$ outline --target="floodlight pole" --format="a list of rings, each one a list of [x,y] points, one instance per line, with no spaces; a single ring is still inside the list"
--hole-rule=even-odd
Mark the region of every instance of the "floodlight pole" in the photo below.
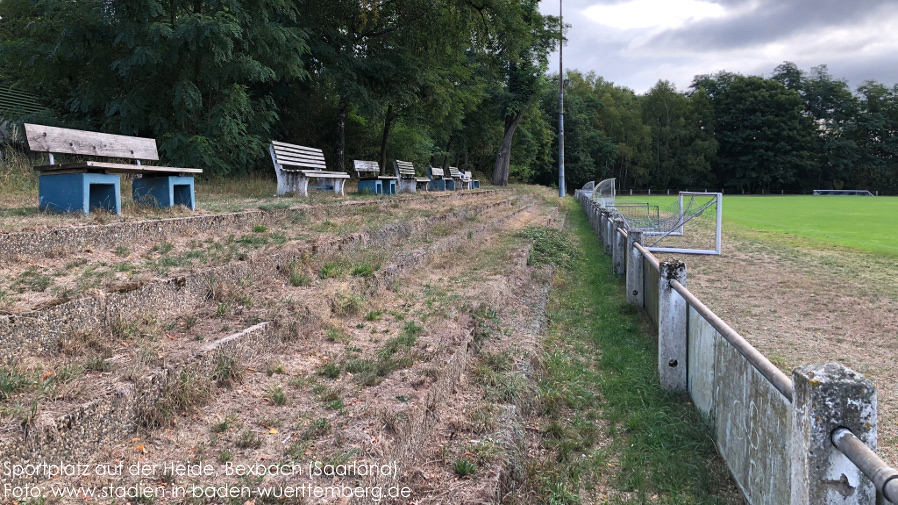
[[[563,57],[562,59],[563,49],[563,25],[562,0],[559,0],[559,19],[560,23],[559,40],[559,135],[559,197],[565,197],[565,180],[564,157],[564,114],[563,110],[564,96]]]

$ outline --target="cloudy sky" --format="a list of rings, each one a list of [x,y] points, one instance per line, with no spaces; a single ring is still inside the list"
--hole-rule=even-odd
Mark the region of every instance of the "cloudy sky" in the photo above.
[[[776,66],[790,60],[803,70],[825,63],[833,77],[847,80],[852,90],[869,78],[893,87],[898,81],[898,0],[563,0],[564,23],[570,26],[564,51],[564,68],[592,71],[610,81],[643,94],[661,78],[673,82],[680,91],[686,90],[695,75],[714,73],[723,70],[750,75],[770,76]],[[559,0],[541,0],[541,11],[558,16]],[[549,64],[555,73],[559,67],[557,51]]]

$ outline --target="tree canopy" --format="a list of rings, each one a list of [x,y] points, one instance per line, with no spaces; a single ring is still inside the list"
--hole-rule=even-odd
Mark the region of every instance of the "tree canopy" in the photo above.
[[[549,55],[562,37],[559,19],[539,13],[538,0],[336,0],[324,3],[305,0],[3,0],[0,4],[0,74],[4,83],[43,98],[50,112],[41,117],[8,118],[157,139],[163,159],[174,166],[196,166],[215,176],[271,171],[266,145],[274,139],[322,148],[332,169],[347,170],[351,159],[378,160],[386,173],[393,159],[411,160],[423,171],[424,164],[451,165],[479,172],[501,186],[513,180],[553,185],[558,181],[558,79],[565,81],[566,175],[569,188],[615,176],[621,189],[724,189],[728,191],[762,192],[852,188],[898,194],[898,87],[870,81],[853,90],[822,65],[805,70],[787,61],[766,77],[725,72],[695,76],[688,90],[679,90],[663,79],[642,95],[592,74],[570,69],[562,75],[547,75]]]

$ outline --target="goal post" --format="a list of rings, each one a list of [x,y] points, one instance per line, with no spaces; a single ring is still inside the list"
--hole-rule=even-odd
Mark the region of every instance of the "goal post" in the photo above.
[[[874,194],[867,190],[813,190],[813,195],[816,196],[874,196]]]
[[[610,209],[615,215],[623,220],[626,229],[643,231],[643,245],[649,250],[655,252],[712,255],[720,255],[722,243],[722,193],[708,192],[687,192],[681,192],[675,197],[648,197],[649,202],[632,201],[628,198],[616,202]]]

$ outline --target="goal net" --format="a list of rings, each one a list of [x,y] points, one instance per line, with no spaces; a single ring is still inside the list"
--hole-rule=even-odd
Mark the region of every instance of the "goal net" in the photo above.
[[[870,191],[866,190],[813,190],[813,195],[818,196],[875,196]]]
[[[612,206],[615,217],[623,218],[625,229],[643,231],[643,243],[650,251],[676,253],[721,255],[721,245],[722,193],[682,192],[676,197],[653,197],[647,202],[640,202],[626,197],[618,199]]]

